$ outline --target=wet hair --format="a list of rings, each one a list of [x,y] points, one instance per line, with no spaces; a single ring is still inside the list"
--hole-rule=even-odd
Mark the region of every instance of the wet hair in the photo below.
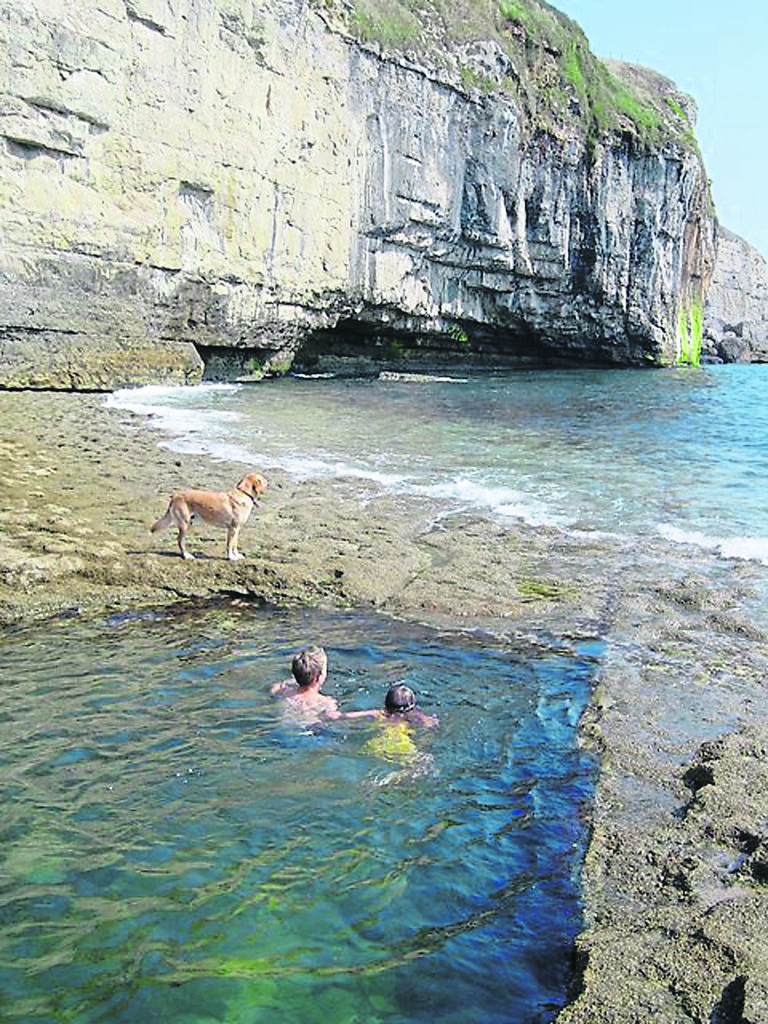
[[[416,706],[416,701],[414,692],[407,686],[403,684],[396,684],[389,689],[385,698],[385,710],[389,713],[406,713],[413,710]]]
[[[327,668],[327,655],[322,647],[310,647],[295,655],[292,662],[291,671],[299,687],[303,688],[312,684]]]

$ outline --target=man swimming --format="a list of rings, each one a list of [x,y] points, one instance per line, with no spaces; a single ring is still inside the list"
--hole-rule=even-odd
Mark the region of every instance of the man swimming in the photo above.
[[[336,699],[320,692],[327,677],[328,658],[324,649],[319,647],[309,647],[294,656],[291,667],[292,677],[272,686],[271,693],[284,699],[284,716],[296,722],[307,723],[316,722],[322,718],[336,719],[341,716]]]

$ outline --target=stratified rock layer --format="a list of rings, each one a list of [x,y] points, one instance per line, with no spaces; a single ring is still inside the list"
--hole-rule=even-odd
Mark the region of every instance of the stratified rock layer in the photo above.
[[[0,181],[3,191],[4,235],[0,258],[0,386],[101,388],[157,380],[196,380],[201,374],[258,376],[266,369],[283,370],[296,358],[320,364],[325,357],[489,362],[564,361],[633,364],[669,362],[679,357],[679,325],[701,299],[711,275],[715,227],[699,155],[672,139],[651,149],[628,132],[587,140],[582,119],[548,128],[510,94],[468,89],[455,69],[437,70],[363,46],[300,0],[178,0],[6,0],[0,6]]]

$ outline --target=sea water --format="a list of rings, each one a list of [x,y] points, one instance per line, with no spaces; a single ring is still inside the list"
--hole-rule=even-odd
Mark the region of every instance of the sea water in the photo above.
[[[573,938],[581,925],[578,888],[595,762],[577,744],[577,728],[600,652],[598,645],[524,655],[487,636],[434,631],[365,615],[272,611],[226,603],[213,607],[8,630],[0,639],[0,756],[4,813],[0,828],[0,1018],[7,1022],[72,1022],[78,1024],[297,1024],[488,1024],[550,1021],[565,1000]],[[410,751],[370,743],[386,726],[376,720],[339,720],[308,729],[285,720],[269,686],[286,675],[293,652],[311,641],[324,643],[331,659],[327,690],[346,709],[379,707],[389,684],[406,681],[440,727],[415,733]]]
[[[474,509],[508,521],[516,519],[573,531],[691,544],[721,557],[768,561],[768,366],[727,365],[663,370],[549,370],[448,378],[349,380],[286,379],[252,385],[211,385],[121,391],[109,397],[110,404],[148,415],[172,447],[188,452],[203,452],[266,470],[277,466],[302,479],[345,480],[362,491],[391,490],[405,503],[408,496],[433,497],[443,511]]]

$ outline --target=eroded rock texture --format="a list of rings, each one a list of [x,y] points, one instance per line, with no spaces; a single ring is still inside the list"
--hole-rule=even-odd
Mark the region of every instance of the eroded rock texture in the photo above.
[[[715,226],[705,173],[695,149],[671,138],[653,148],[626,131],[588,139],[581,120],[555,128],[531,114],[513,93],[467,87],[453,61],[420,63],[359,44],[328,12],[291,0],[6,0],[0,4],[0,181],[3,191],[3,244],[0,250],[0,386],[101,388],[159,380],[196,380],[201,374],[254,376],[298,362],[318,366],[353,360],[503,363],[570,361],[633,364],[673,362],[680,353],[680,324],[702,300],[712,273]],[[497,58],[499,81],[515,72],[508,57],[488,46],[480,51],[486,66]]]
[[[713,358],[726,362],[768,362],[768,265],[763,257],[745,240],[721,227],[718,232],[717,257],[711,286],[707,298],[704,338],[705,352]]]

